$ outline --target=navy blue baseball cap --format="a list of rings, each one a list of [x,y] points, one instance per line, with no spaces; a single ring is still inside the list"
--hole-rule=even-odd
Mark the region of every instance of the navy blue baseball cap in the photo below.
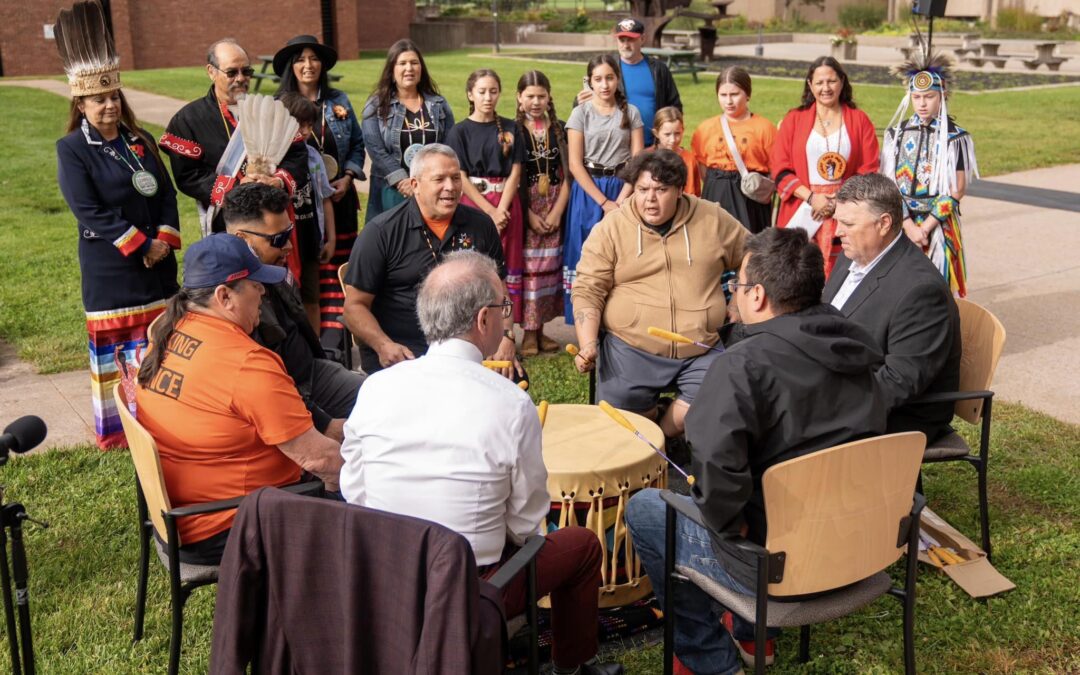
[[[276,284],[284,281],[288,270],[284,267],[263,264],[244,241],[233,235],[225,233],[219,233],[204,238],[189,247],[184,256],[184,274],[183,287],[188,288],[208,288],[242,279],[248,279],[266,284]]]

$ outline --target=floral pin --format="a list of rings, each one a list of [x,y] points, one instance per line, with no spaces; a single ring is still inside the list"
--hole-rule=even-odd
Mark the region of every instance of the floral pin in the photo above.
[[[348,111],[344,106],[339,104],[340,105],[334,105],[332,109],[334,115],[337,119],[342,120],[346,119],[348,115]]]

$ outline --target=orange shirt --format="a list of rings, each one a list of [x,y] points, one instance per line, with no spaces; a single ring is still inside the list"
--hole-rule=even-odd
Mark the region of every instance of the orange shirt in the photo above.
[[[262,486],[283,486],[299,481],[302,469],[275,446],[296,438],[314,426],[310,415],[278,356],[259,345],[231,321],[191,312],[180,321],[169,342],[161,369],[148,388],[139,387],[136,396],[138,419],[157,442],[165,481],[172,507],[242,496]],[[178,519],[182,545],[198,542],[230,528],[235,511],[222,512]]]
[[[430,219],[424,218],[425,223],[438,238],[441,242],[443,240],[451,222],[451,218],[448,218],[440,220],[436,219]]]
[[[694,196],[700,196],[701,192],[701,177],[698,169],[698,165],[693,154],[689,151],[679,146],[676,151],[683,160],[688,170],[686,183],[683,192]]]
[[[734,122],[729,121],[731,132],[737,144],[744,163],[748,170],[769,174],[769,157],[777,131],[774,123],[756,114],[751,114],[750,119]],[[721,117],[717,116],[703,121],[694,132],[691,145],[696,161],[704,166],[729,171],[736,171],[737,167],[728,149],[721,122]]]

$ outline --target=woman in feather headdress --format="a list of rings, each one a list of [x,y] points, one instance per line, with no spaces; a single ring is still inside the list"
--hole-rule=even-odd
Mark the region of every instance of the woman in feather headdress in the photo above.
[[[948,116],[946,104],[951,63],[947,56],[920,53],[892,70],[905,84],[905,95],[885,133],[881,161],[882,173],[895,181],[903,197],[905,234],[915,243],[921,246],[945,277],[954,293],[963,298],[966,294],[966,269],[959,222],[959,202],[971,180],[979,177],[972,138]],[[908,118],[907,111],[910,104],[915,112]]]
[[[166,299],[178,292],[175,251],[181,245],[175,189],[160,160],[152,137],[140,128],[120,88],[119,59],[97,0],[76,3],[70,10],[60,11],[54,34],[73,95],[66,135],[57,142],[59,187],[77,221],[79,230],[78,250],[82,283],[82,296],[88,330],[95,428],[98,446],[105,448],[127,445],[111,391],[120,379],[117,362],[136,363],[136,354],[147,344],[147,327],[164,310]]]

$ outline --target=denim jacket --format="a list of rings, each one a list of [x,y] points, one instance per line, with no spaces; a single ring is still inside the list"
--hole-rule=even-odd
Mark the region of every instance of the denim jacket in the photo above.
[[[359,123],[347,95],[343,91],[332,90],[332,93],[325,98],[324,113],[326,124],[333,134],[337,149],[337,159],[340,165],[342,174],[345,170],[352,170],[360,180],[366,179],[363,169],[365,158],[365,140]],[[333,110],[339,106],[345,109],[345,118],[340,120]]]
[[[409,176],[407,170],[402,167],[401,159],[402,151],[400,140],[400,131],[404,122],[405,108],[394,96],[391,101],[388,119],[382,120],[377,113],[378,103],[376,97],[370,97],[363,110],[362,128],[365,145],[372,161],[372,177],[385,180],[386,185],[393,186]],[[444,143],[447,134],[454,123],[454,117],[449,105],[443,97],[432,94],[424,96],[425,113],[432,121],[438,131],[438,141]]]

